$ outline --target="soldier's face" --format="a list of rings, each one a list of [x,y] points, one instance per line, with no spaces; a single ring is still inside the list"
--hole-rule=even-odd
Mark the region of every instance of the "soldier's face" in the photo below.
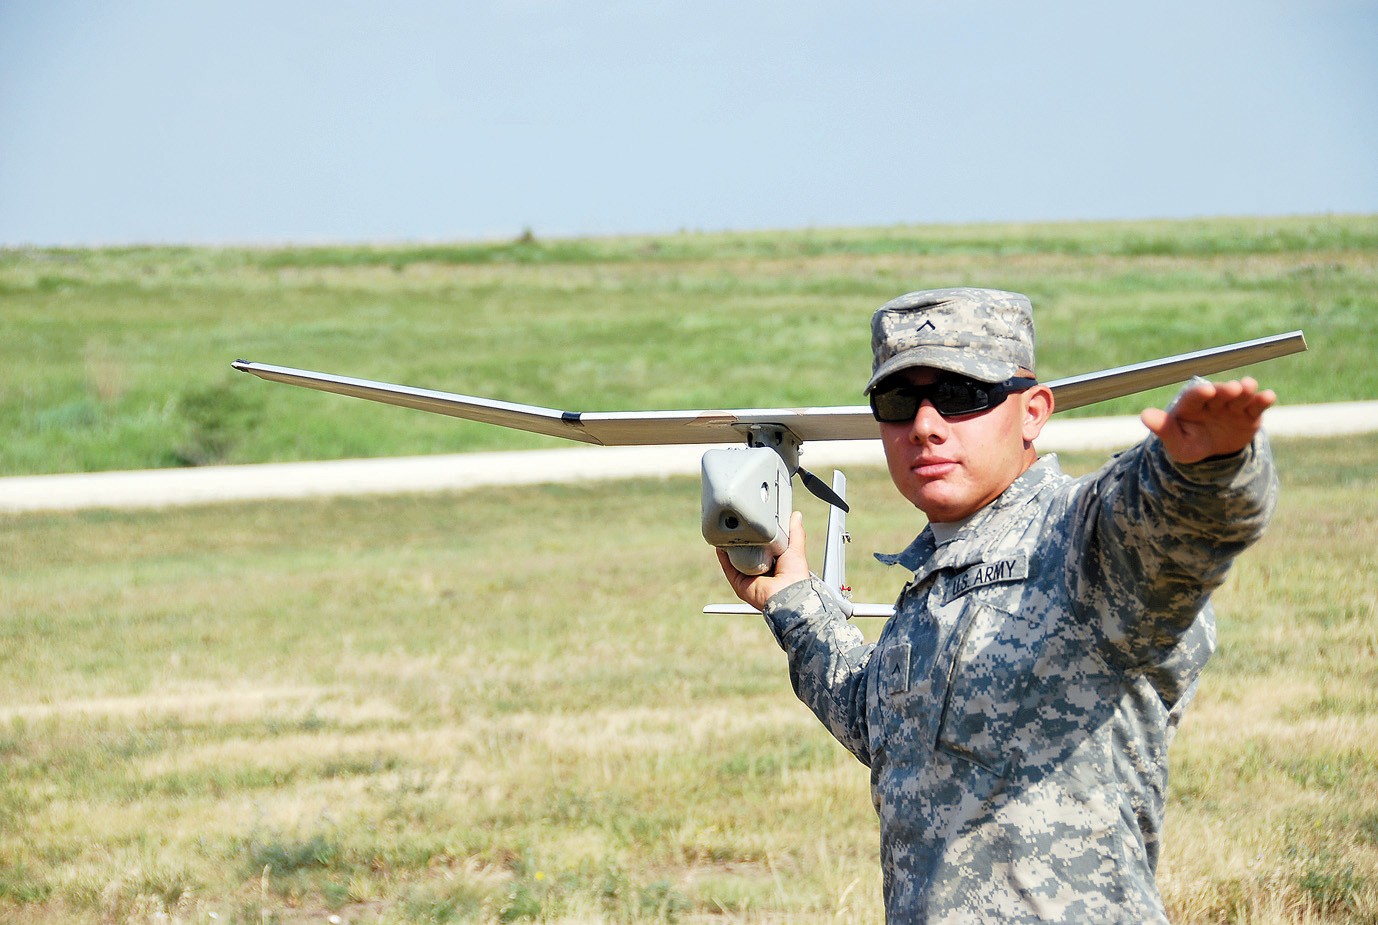
[[[927,401],[921,404],[913,420],[907,423],[881,423],[880,427],[890,475],[900,493],[935,522],[950,522],[969,516],[994,500],[1037,459],[1032,443],[1051,409],[1051,393],[1042,385],[1027,392],[1011,395],[994,408],[975,414],[945,418]],[[918,367],[895,374],[915,386],[928,385],[937,379],[939,371]],[[1035,406],[1047,400],[1047,414]]]

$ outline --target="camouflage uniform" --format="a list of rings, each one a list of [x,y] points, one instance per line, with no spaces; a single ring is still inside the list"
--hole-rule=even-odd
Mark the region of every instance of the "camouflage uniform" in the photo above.
[[[816,579],[791,585],[770,598],[764,615],[788,657],[794,689],[839,741],[871,769],[873,800],[880,819],[886,917],[894,922],[1164,922],[1154,878],[1167,784],[1167,746],[1215,641],[1209,598],[1237,553],[1259,536],[1275,502],[1276,484],[1266,443],[1261,435],[1239,455],[1187,465],[1175,464],[1154,436],[1080,481],[1061,474],[1054,456],[1041,459],[941,547],[928,528],[899,555],[878,557],[914,571],[876,645],[867,645]]]

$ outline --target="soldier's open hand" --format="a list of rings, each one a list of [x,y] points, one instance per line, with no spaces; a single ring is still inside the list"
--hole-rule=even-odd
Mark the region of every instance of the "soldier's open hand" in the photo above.
[[[720,548],[716,551],[723,571],[734,591],[741,600],[758,610],[764,610],[765,603],[772,595],[790,585],[810,578],[810,573],[805,553],[806,545],[801,512],[795,511],[791,517],[788,548],[779,556],[771,574],[751,576],[742,573],[733,566],[726,552]]]
[[[1178,463],[1193,463],[1212,457],[1237,453],[1249,445],[1261,427],[1263,413],[1277,401],[1273,390],[1260,390],[1256,380],[1246,377],[1217,384],[1204,380],[1194,381],[1180,393],[1166,411],[1154,408],[1146,409],[1140,417],[1146,427],[1160,438],[1169,456]]]

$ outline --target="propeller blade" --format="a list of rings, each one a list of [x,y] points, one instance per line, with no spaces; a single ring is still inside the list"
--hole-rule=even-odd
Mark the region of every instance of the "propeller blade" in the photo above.
[[[849,507],[846,501],[841,497],[826,483],[818,477],[801,466],[797,468],[797,472],[805,488],[816,497],[845,512],[849,512]]]

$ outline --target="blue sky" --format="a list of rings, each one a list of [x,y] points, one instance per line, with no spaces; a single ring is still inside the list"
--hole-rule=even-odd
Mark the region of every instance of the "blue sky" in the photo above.
[[[248,243],[433,240],[593,234],[929,223],[1378,211],[1378,3],[1331,0],[1121,3],[1093,2],[862,3],[756,0],[643,1],[301,2],[134,0],[118,3],[0,0],[0,244]]]

